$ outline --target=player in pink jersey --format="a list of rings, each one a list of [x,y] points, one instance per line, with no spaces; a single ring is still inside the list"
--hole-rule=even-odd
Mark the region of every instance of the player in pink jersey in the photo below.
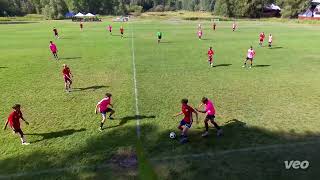
[[[202,135],[202,137],[207,137],[209,134],[208,129],[209,131],[209,127],[208,122],[209,121],[214,125],[217,130],[217,136],[221,136],[223,132],[221,128],[214,120],[216,112],[215,108],[213,104],[208,98],[204,97],[203,97],[199,106],[200,109],[203,105],[205,106],[205,110],[201,110],[197,109],[196,110],[201,113],[206,113],[206,116],[204,121],[206,130]]]
[[[182,138],[180,142],[183,143],[189,142],[188,141],[187,133],[190,128],[191,128],[193,121],[193,112],[196,116],[196,121],[198,124],[198,113],[192,107],[188,105],[188,99],[182,99],[181,102],[182,106],[181,107],[181,112],[180,112],[173,116],[176,117],[183,114],[184,116],[184,118],[180,121],[180,125],[177,127],[182,131],[181,134],[181,138]]]
[[[271,33],[269,36],[268,45],[270,49],[272,47],[273,37]]]
[[[50,43],[49,47],[51,52],[56,60],[59,60],[57,53],[58,51],[56,46],[51,40]]]
[[[203,33],[201,29],[197,31],[199,32],[197,33],[198,35],[199,40],[203,39],[202,38]]]
[[[252,45],[249,50],[248,48],[247,56],[243,66],[241,67],[246,67],[246,64],[249,59],[250,62],[250,68],[252,68],[253,62],[253,60],[255,56],[255,52],[252,47]]]
[[[110,25],[109,24],[108,29],[110,33],[111,36],[112,34],[112,26]]]
[[[100,101],[97,103],[95,110],[96,115],[98,111],[99,108],[99,111],[102,115],[102,119],[99,130],[102,131],[103,126],[106,119],[106,115],[109,111],[109,114],[110,112],[109,119],[113,119],[112,116],[115,112],[114,110],[109,107],[113,107],[112,103],[111,105],[111,100],[112,94],[108,93],[106,93],[105,97]]]

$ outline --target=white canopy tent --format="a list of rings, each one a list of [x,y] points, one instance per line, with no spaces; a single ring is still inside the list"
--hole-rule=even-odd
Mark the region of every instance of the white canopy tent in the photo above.
[[[312,0],[312,3],[320,3],[320,0]]]
[[[88,13],[84,16],[87,17],[94,17],[96,16],[91,13]]]
[[[79,12],[79,13],[74,16],[76,17],[84,17],[85,15]]]

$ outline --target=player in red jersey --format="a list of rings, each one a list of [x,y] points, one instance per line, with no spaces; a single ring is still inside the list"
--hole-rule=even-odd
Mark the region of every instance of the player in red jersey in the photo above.
[[[63,64],[63,68],[62,73],[64,78],[65,86],[65,90],[66,92],[70,92],[71,91],[72,79],[71,79],[73,76],[69,67],[65,64]]]
[[[212,48],[213,47],[210,47],[207,53],[208,55],[208,61],[210,66],[213,67],[214,67],[213,63],[213,59],[214,51]]]
[[[57,54],[58,51],[56,46],[51,40],[50,43],[49,47],[51,52],[56,60],[59,60],[59,58]]]
[[[53,30],[55,38],[59,39],[59,37],[57,29],[54,27]]]
[[[122,38],[123,38],[124,33],[124,29],[122,25],[120,28],[121,39]]]
[[[83,22],[81,20],[80,25],[80,29],[82,32],[83,28]]]
[[[112,116],[115,112],[114,110],[109,107],[113,107],[112,103],[111,105],[111,100],[112,94],[108,93],[107,92],[105,96],[101,101],[100,100],[97,104],[95,108],[95,112],[96,114],[98,113],[98,109],[102,116],[102,119],[99,130],[101,131],[104,129],[102,129],[106,119],[106,114],[110,112],[109,119],[113,119]]]
[[[173,116],[176,117],[183,114],[184,116],[183,120],[181,120],[180,125],[177,127],[182,131],[181,133],[182,140],[179,142],[184,143],[188,142],[188,138],[187,135],[188,131],[191,127],[193,122],[193,112],[196,116],[196,121],[198,124],[198,113],[192,107],[188,105],[188,99],[183,99],[181,100],[182,108],[181,106],[182,111]]]
[[[5,131],[6,129],[8,124],[9,124],[14,133],[19,134],[20,136],[22,145],[28,145],[31,143],[27,143],[23,132],[21,129],[20,124],[20,119],[22,119],[28,126],[29,124],[23,117],[23,115],[20,108],[21,108],[21,106],[20,104],[16,104],[12,107],[13,111],[10,114],[7,121],[6,122],[4,128]]]
[[[262,46],[265,38],[265,35],[263,31],[261,34],[260,32],[259,39],[259,45]]]

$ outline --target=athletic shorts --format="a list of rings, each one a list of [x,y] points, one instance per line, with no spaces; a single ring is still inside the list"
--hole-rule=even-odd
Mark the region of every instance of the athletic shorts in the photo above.
[[[184,119],[182,121],[181,119],[180,126],[186,126],[187,128],[191,128],[192,124],[191,123],[187,123]]]
[[[58,36],[58,33],[55,33],[55,36]]]
[[[65,83],[69,82],[73,82],[72,81],[70,78],[66,77],[64,77],[64,79]]]
[[[260,42],[263,42],[265,40],[261,39],[260,38]]]
[[[107,113],[113,111],[113,109],[109,108],[108,108],[104,111],[100,112],[100,113],[105,115]]]
[[[109,30],[109,32],[112,32],[112,30]]]
[[[206,120],[214,121],[215,117],[215,115],[207,115],[206,118]]]
[[[158,36],[159,41],[162,37],[163,36]]]
[[[209,61],[211,61],[209,62],[213,61],[213,57],[212,56],[210,57],[209,55],[208,60]]]
[[[254,61],[253,60],[253,58],[251,58],[247,57],[246,60]]]
[[[121,32],[122,35],[125,33]]]

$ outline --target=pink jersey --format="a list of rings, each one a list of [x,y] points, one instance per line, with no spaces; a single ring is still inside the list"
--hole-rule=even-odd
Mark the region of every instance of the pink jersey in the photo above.
[[[100,112],[106,112],[108,108],[108,106],[109,106],[111,102],[111,98],[107,97],[104,98],[98,103]]]
[[[236,28],[236,24],[234,23],[233,22],[232,28],[235,29]]]
[[[198,36],[202,36],[202,31],[198,31]]]
[[[248,49],[247,57],[249,58],[253,58],[255,54],[255,51],[252,49]]]
[[[108,26],[109,31],[113,30],[112,29],[112,26]]]
[[[57,48],[55,44],[53,42],[51,45],[50,43],[50,47],[49,45],[51,52],[56,52],[57,50]]]
[[[208,115],[215,115],[216,111],[215,112],[215,108],[213,104],[209,99],[205,105],[206,107],[205,106],[205,111],[206,111]]]

